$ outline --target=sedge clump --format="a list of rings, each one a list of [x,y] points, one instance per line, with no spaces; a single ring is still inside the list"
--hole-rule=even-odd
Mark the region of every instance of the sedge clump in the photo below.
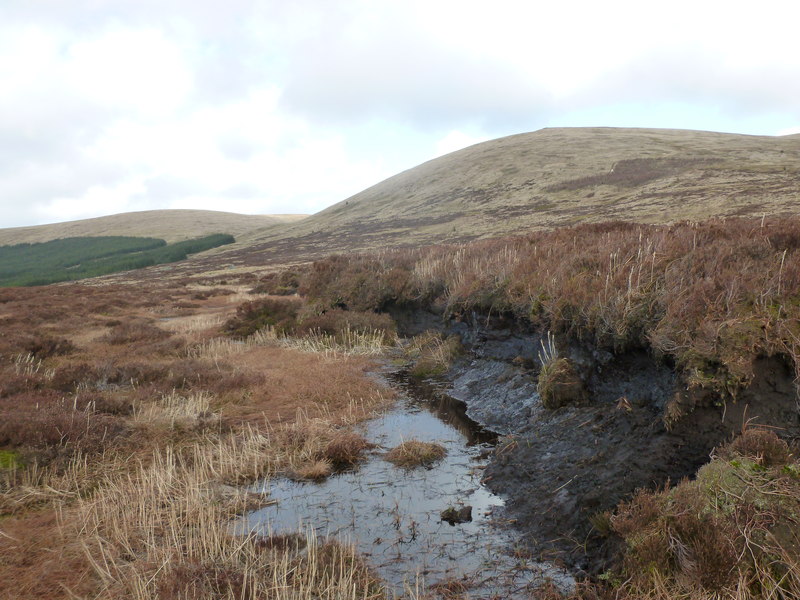
[[[440,444],[433,442],[424,442],[419,440],[412,439],[403,442],[391,450],[386,456],[386,460],[398,466],[406,468],[412,468],[422,466],[429,467],[443,458],[446,454],[446,449]]]

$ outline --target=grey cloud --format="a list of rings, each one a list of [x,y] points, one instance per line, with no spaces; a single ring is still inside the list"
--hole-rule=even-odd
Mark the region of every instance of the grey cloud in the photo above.
[[[89,146],[97,140],[114,118],[112,112],[90,104],[71,100],[62,95],[59,102],[44,102],[40,99],[20,99],[15,106],[6,106],[0,115],[0,173],[16,171],[22,165],[33,163],[50,163],[61,164],[73,160],[81,148]],[[54,95],[58,92],[51,90]]]
[[[151,203],[158,203],[163,202],[168,203],[189,196],[203,193],[207,191],[203,186],[192,180],[166,175],[160,175],[147,179],[145,182],[146,192],[136,195],[134,198],[138,200],[145,200]]]
[[[267,195],[264,190],[255,185],[243,183],[229,188],[222,191],[220,195],[223,197],[233,199],[244,199],[248,200],[262,198],[266,197]]]
[[[434,54],[423,47],[398,46],[385,47],[373,54],[361,54],[352,47],[342,52],[332,52],[325,56],[305,55],[293,70],[282,98],[285,107],[308,117],[350,121],[373,117],[397,119],[422,128],[434,126],[446,129],[468,121],[480,123],[492,128],[527,122],[552,109],[553,103],[546,92],[504,66],[488,62],[472,62],[445,52]]]
[[[586,91],[578,101],[588,105],[603,102],[636,101],[667,101],[709,105],[732,114],[772,111],[785,112],[800,118],[800,105],[796,100],[800,95],[800,74],[796,66],[759,65],[750,67],[727,64],[722,56],[690,49],[680,51],[660,52],[643,56],[619,68],[592,90]]]
[[[544,90],[515,68],[499,60],[476,54],[466,56],[430,37],[423,36],[416,24],[390,14],[385,15],[367,31],[352,32],[356,25],[352,15],[338,13],[317,30],[317,35],[293,46],[290,53],[291,61],[284,70],[285,85],[282,103],[285,108],[319,121],[338,121],[350,123],[368,118],[392,119],[424,129],[434,126],[446,129],[468,121],[496,127],[525,123],[553,108],[553,101]],[[475,47],[479,48],[482,40],[475,40]],[[544,56],[530,60],[547,60]]]
[[[79,198],[93,186],[113,185],[129,174],[129,170],[122,165],[98,162],[77,156],[65,162],[33,163],[22,165],[13,173],[0,173],[0,228],[30,225],[53,220],[42,215],[48,203],[57,198]]]
[[[217,140],[217,144],[220,150],[226,158],[239,161],[246,161],[252,158],[260,150],[261,146],[255,141],[233,134],[223,136]]]

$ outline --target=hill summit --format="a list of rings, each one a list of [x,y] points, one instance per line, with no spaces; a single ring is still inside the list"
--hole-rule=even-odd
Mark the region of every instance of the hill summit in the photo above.
[[[772,137],[668,129],[558,128],[520,134],[481,143],[432,160],[394,176],[300,222],[280,228],[257,231],[242,237],[248,249],[287,259],[357,249],[463,241],[577,224],[614,220],[660,223],[728,216],[772,214],[797,211],[800,194],[800,135]]]

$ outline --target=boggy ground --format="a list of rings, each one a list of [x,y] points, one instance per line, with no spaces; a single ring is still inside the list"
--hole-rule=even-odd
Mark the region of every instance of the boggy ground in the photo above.
[[[357,461],[364,441],[348,428],[390,400],[392,392],[369,377],[370,360],[357,354],[374,352],[376,346],[338,345],[323,336],[292,346],[274,336],[232,340],[220,328],[250,296],[244,289],[197,285],[162,285],[154,282],[135,286],[66,285],[0,291],[0,598],[232,598],[381,597],[382,586],[349,547],[326,541],[231,536],[226,528],[231,516],[269,499],[246,493],[238,485],[281,472],[300,477]]]
[[[467,353],[446,372],[450,394],[466,402],[469,416],[505,435],[485,474],[489,488],[508,498],[507,512],[527,534],[529,545],[548,559],[558,559],[596,574],[608,569],[620,552],[620,540],[596,529],[597,519],[639,489],[653,489],[689,477],[710,460],[712,451],[752,425],[772,426],[784,439],[800,439],[800,419],[792,371],[778,358],[754,359],[752,382],[733,399],[723,399],[699,390],[689,391],[670,366],[641,350],[614,355],[584,343],[557,341],[576,364],[587,387],[587,398],[581,404],[545,409],[537,392],[536,379],[540,370],[543,336],[512,320],[475,315],[441,327],[446,335],[458,335]],[[430,323],[430,313],[418,317],[417,327]],[[405,313],[405,326],[414,328],[414,318]],[[687,413],[670,421],[670,410]]]
[[[302,350],[382,346],[387,330],[361,344],[384,319],[369,311],[431,307],[437,311],[418,324],[419,331],[454,322],[449,340],[428,333],[406,347],[417,359],[413,372],[421,377],[444,373],[465,346],[470,351],[452,374],[454,395],[471,396],[471,413],[508,434],[497,452],[495,485],[507,484],[540,547],[575,563],[585,553],[601,558],[589,568],[600,569],[605,549],[622,548],[618,561],[584,595],[628,598],[793,597],[800,595],[800,474],[792,448],[769,431],[746,425],[751,416],[774,420],[790,438],[797,415],[792,377],[800,373],[800,221],[761,219],[654,227],[612,224],[469,245],[326,259],[301,272],[265,276],[262,284],[278,293],[300,289],[315,327],[296,342]],[[289,349],[275,328],[303,328],[291,300],[241,305],[232,329],[255,317],[261,329],[238,340],[221,339],[221,327],[235,306],[251,298],[228,275],[197,282],[174,280],[168,286],[141,279],[141,285],[74,286],[0,291],[2,514],[0,594],[6,597],[186,598],[191,597],[380,597],[383,591],[351,551],[315,541],[232,539],[221,524],[256,500],[226,488],[277,472],[324,474],[349,453],[342,443],[343,426],[384,402],[385,395],[362,375],[366,363]],[[546,408],[538,402],[541,340],[548,331],[556,333],[555,347],[572,364],[569,382],[580,380],[586,389]],[[742,429],[745,435],[714,454],[695,479],[670,488],[638,493],[612,511],[602,510],[640,485],[687,474],[708,458],[711,448]],[[489,315],[502,315],[510,321],[485,325]],[[284,425],[272,428],[263,423],[265,414]]]
[[[732,219],[654,227],[612,223],[456,246],[334,257],[316,263],[299,276],[299,289],[321,308],[391,311],[401,330],[427,341],[408,345],[420,355],[414,371],[421,377],[448,374],[452,395],[467,401],[472,418],[507,436],[489,470],[490,484],[509,493],[521,527],[528,529],[533,547],[604,576],[618,597],[796,597],[799,568],[796,540],[800,519],[793,500],[799,493],[790,445],[798,435],[797,382],[800,370],[800,220]],[[718,448],[742,432],[744,454]],[[765,457],[783,443],[784,458],[769,466]],[[709,555],[708,549],[722,546],[739,559]],[[608,510],[641,487],[650,489],[612,510]],[[707,462],[694,482],[676,483]]]

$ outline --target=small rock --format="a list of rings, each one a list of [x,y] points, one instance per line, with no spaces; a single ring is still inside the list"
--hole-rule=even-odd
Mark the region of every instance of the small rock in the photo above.
[[[440,512],[441,520],[448,522],[451,526],[459,523],[472,522],[472,506],[466,505],[458,508],[452,506]]]

